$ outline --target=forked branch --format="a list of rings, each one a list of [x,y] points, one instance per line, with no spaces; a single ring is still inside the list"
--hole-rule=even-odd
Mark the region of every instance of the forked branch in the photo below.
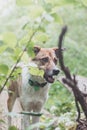
[[[75,99],[77,109],[78,113],[78,118],[77,119],[79,122],[80,116],[80,110],[79,103],[83,111],[86,118],[87,120],[87,104],[85,100],[84,94],[80,91],[78,86],[77,83],[75,76],[72,76],[68,68],[69,67],[66,67],[64,63],[63,52],[61,51],[62,47],[63,39],[65,34],[67,30],[67,26],[66,26],[64,27],[63,27],[62,31],[59,37],[58,47],[59,49],[58,56],[59,54],[59,62],[61,69],[64,73],[65,74],[65,78],[62,79],[64,84],[66,84],[72,89]]]

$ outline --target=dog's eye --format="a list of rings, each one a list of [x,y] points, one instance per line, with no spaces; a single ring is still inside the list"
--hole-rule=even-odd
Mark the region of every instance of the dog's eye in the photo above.
[[[57,64],[57,60],[58,59],[54,58],[54,63]]]
[[[45,57],[40,60],[45,63],[49,61],[48,57]]]

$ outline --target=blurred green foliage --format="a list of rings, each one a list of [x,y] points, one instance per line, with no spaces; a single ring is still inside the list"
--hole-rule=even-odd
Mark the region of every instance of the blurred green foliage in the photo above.
[[[46,104],[46,109],[49,109],[47,110],[56,114],[54,115],[60,116],[62,112],[63,113],[69,112],[75,110],[74,98],[72,94],[71,96],[71,94],[61,83],[57,81],[58,82],[56,82],[52,85],[50,89],[49,96],[48,100]],[[73,108],[73,110],[70,109]],[[52,110],[51,108],[52,106]],[[71,102],[72,101],[74,102]],[[56,107],[53,107],[54,106]]]
[[[8,0],[5,2],[1,2],[0,25],[0,87],[2,86],[7,76],[10,72],[12,67],[25,47],[34,31],[37,30],[37,32],[33,37],[29,46],[28,47],[28,54],[25,52],[22,58],[22,61],[27,62],[28,60],[28,55],[33,56],[31,49],[34,45],[38,45],[42,47],[53,47],[57,46],[58,40],[59,35],[63,26],[66,25],[68,26],[68,31],[65,37],[64,42],[64,46],[66,49],[66,51],[64,51],[64,56],[65,64],[69,67],[72,74],[87,76],[87,22],[87,0],[52,0]],[[51,112],[50,110],[51,106],[54,106],[53,111],[54,115],[61,116],[61,113],[65,113],[68,111],[74,113],[72,112],[76,109],[75,108],[73,101],[73,97],[60,83],[56,82],[50,88],[49,98],[46,104],[45,108],[49,110]],[[16,77],[18,76],[20,70],[16,70],[13,75]],[[65,126],[61,126],[62,128]]]
[[[14,126],[11,126],[11,128],[10,126],[8,130],[16,130],[18,129]]]

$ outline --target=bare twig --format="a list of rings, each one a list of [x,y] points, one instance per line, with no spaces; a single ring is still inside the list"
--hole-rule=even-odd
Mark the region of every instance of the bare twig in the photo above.
[[[17,66],[17,65],[21,59],[25,51],[26,51],[29,44],[36,33],[41,25],[41,24],[43,20],[43,17],[41,21],[41,22],[38,27],[32,34],[27,43],[25,47],[19,56],[15,64],[10,73],[7,77],[3,85],[0,89],[0,95],[6,85],[11,76],[15,70]]]
[[[59,42],[60,44],[58,45],[59,51],[58,55],[59,53],[59,59],[61,56],[61,59],[59,63],[61,68],[61,71],[62,69],[65,74],[67,78],[68,77],[70,79],[71,79],[71,75],[67,72],[69,71],[67,66],[66,68],[64,65],[63,55],[61,49],[62,51],[62,41],[65,34],[67,30],[67,26],[65,26],[62,30],[62,31],[59,37]]]
[[[71,88],[72,88],[73,93],[75,98],[76,105],[78,113],[78,118],[77,118],[79,122],[80,116],[80,110],[79,103],[80,105],[81,106],[85,116],[87,119],[87,104],[85,100],[84,95],[79,89],[77,85],[77,80],[76,82],[75,76],[71,76],[70,72],[68,68],[68,66],[67,68],[64,64],[63,55],[62,50],[61,52],[63,38],[67,30],[67,29],[66,25],[62,30],[61,34],[60,34],[58,46],[59,50],[58,55],[59,53],[59,62],[61,69],[64,73],[66,77],[67,78],[63,78],[63,82],[69,86]]]
[[[78,116],[76,120],[77,121],[79,122],[81,115],[79,104],[76,98],[75,97],[75,102],[78,113]]]

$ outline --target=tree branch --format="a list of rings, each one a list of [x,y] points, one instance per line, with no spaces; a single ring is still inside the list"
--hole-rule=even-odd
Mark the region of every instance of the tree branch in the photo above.
[[[71,76],[70,72],[68,68],[69,67],[67,67],[64,65],[63,52],[61,51],[63,39],[65,34],[67,30],[67,29],[66,25],[62,30],[62,31],[59,37],[58,47],[59,49],[58,56],[59,54],[59,62],[61,69],[64,73],[66,77],[62,79],[64,83],[65,84],[66,84],[71,88],[72,88],[73,93],[75,98],[76,105],[78,113],[78,119],[77,117],[78,121],[80,117],[80,109],[78,103],[79,103],[83,111],[86,118],[87,118],[87,104],[84,97],[84,94],[80,91],[78,85],[77,87],[77,82],[75,78],[75,76]]]
[[[67,26],[63,27],[62,31],[59,37],[59,46],[58,44],[59,51],[58,56],[59,54],[59,59],[60,59],[61,56],[61,60],[59,60],[59,62],[61,69],[61,71],[62,69],[65,74],[65,76],[69,78],[70,80],[71,78],[71,74],[70,76],[68,68],[64,66],[64,64],[63,55],[61,49],[62,51],[62,42],[65,34],[67,30]]]

